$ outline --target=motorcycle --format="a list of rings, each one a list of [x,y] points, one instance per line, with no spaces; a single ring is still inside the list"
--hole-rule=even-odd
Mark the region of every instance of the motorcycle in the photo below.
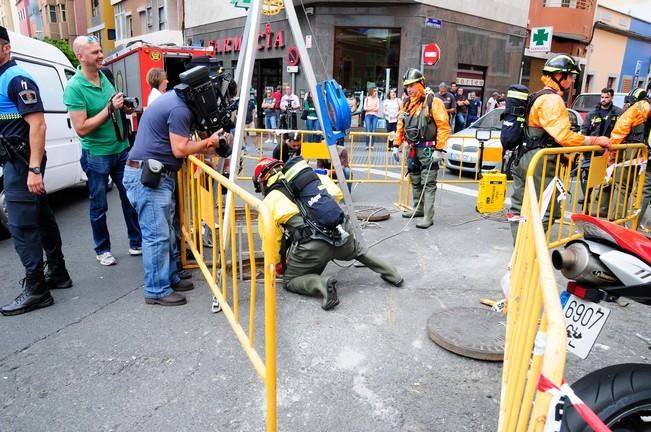
[[[607,221],[583,214],[575,214],[571,217],[584,238],[570,242],[564,248],[552,251],[552,263],[569,281],[563,296],[568,339],[568,350],[585,359],[589,353],[608,317],[609,309],[603,306],[601,302],[614,302],[622,296],[651,307],[651,240],[644,235]],[[640,364],[631,363],[616,365],[597,370],[581,378],[571,386],[575,393],[612,431],[625,432],[651,432],[651,364]],[[556,406],[560,428],[544,429],[577,432],[592,431],[568,398]],[[645,339],[651,350],[651,341],[638,333],[639,338]]]

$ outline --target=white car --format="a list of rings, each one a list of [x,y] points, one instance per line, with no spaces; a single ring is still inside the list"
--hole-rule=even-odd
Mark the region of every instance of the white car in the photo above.
[[[502,122],[500,118],[505,108],[501,107],[493,110],[481,117],[467,128],[451,135],[447,142],[446,149],[447,153],[446,162],[446,168],[457,171],[476,173],[479,162],[480,144],[476,137],[477,130],[490,131],[490,139],[484,142],[484,155],[481,170],[502,170],[503,154],[500,137]],[[582,118],[575,110],[568,109],[572,130],[578,132],[582,123]]]

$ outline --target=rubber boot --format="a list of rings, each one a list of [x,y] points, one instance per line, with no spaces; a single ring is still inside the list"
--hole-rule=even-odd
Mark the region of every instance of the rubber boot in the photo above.
[[[65,266],[65,262],[62,262],[54,264],[49,262],[47,264],[47,270],[45,274],[45,280],[48,290],[57,289],[63,289],[72,287],[73,283]]]
[[[435,201],[436,189],[433,191],[428,191],[426,190],[423,198],[424,204],[424,216],[422,220],[416,224],[416,228],[426,229],[433,225],[433,220],[435,208]]]
[[[0,308],[0,313],[5,316],[13,316],[29,312],[36,309],[48,307],[54,303],[46,284],[42,269],[40,272],[29,274],[22,281],[23,291],[12,303]]]
[[[323,298],[322,305],[322,309],[326,310],[330,310],[336,307],[339,303],[339,301],[336,288],[337,280],[333,278],[328,278],[326,292]]]
[[[402,215],[403,218],[422,217],[424,216],[424,199],[421,197],[423,188],[419,185],[417,186],[412,184],[413,196],[413,202],[416,207],[414,209],[403,212]]]
[[[323,297],[322,304],[322,308],[325,310],[331,310],[339,304],[339,300],[337,295],[336,286],[337,281],[333,278],[326,279],[322,276],[317,274],[309,274],[294,278],[284,284],[284,288],[288,291],[303,295],[316,296],[320,295]]]
[[[395,267],[381,259],[372,255],[364,254],[356,257],[357,260],[365,265],[373,271],[380,274],[382,279],[394,286],[399,287],[402,285],[404,280]]]

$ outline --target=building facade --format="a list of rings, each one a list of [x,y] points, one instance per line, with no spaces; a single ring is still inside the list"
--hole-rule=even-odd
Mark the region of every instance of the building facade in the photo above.
[[[485,1],[478,5],[473,2],[451,2],[435,0],[422,1],[406,0],[399,2],[343,1],[304,1],[305,13],[302,7],[296,9],[317,80],[333,77],[347,90],[364,90],[376,86],[383,90],[387,87],[397,87],[402,93],[401,78],[408,68],[422,68],[429,85],[455,81],[487,98],[492,91],[503,91],[518,78],[526,35],[526,20],[528,4],[513,7],[513,2],[501,0]],[[260,96],[266,88],[293,82],[297,94],[305,93],[307,85],[300,59],[289,58],[294,52],[295,43],[283,10],[277,16],[263,17],[257,36],[256,60],[252,85]],[[213,45],[218,59],[227,67],[235,66],[242,44],[242,34],[245,22],[244,12],[233,7],[228,0],[216,1],[208,4],[194,0],[187,0],[185,6],[185,39],[187,44],[206,46]],[[435,42],[440,48],[440,60],[433,66],[424,66],[422,46]]]
[[[75,4],[75,0],[40,0],[39,4],[40,14],[42,18],[43,30],[42,36],[52,39],[64,39],[70,42],[77,37],[77,30],[76,21],[74,17]]]
[[[19,29],[15,25],[14,13],[15,9],[13,9],[14,3],[13,5],[12,0],[0,0],[0,25],[1,25],[11,31],[15,32]]]
[[[116,46],[121,46],[135,40],[139,40],[155,44],[170,44],[183,45],[182,29],[183,19],[183,0],[122,0],[112,2],[114,10],[116,37]]]
[[[95,36],[100,43],[104,52],[110,51],[114,48],[116,39],[115,22],[114,9],[111,0],[90,0],[87,11],[88,19],[88,23],[86,33]]]
[[[628,39],[620,73],[621,77],[621,83],[619,90],[625,92],[637,88],[651,89],[651,23],[634,18],[632,18],[628,35]]]

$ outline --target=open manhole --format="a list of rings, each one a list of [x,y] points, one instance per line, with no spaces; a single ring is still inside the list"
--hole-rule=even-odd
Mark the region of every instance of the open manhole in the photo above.
[[[361,221],[366,221],[375,222],[382,221],[386,220],[390,218],[390,214],[388,210],[383,207],[363,205],[356,205],[354,207],[357,219]]]
[[[457,307],[443,310],[432,314],[427,323],[427,331],[430,339],[438,345],[450,351],[462,356],[480,360],[495,361],[503,361],[504,353],[506,329],[506,316],[489,308],[465,307]]]

